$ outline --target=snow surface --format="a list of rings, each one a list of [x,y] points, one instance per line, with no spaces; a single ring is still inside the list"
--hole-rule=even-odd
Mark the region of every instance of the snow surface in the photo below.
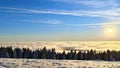
[[[1,58],[0,61],[0,68],[120,68],[120,62],[116,62],[114,61],[115,62],[107,61],[93,61],[79,60],[58,60],[44,59],[13,59],[5,58]]]

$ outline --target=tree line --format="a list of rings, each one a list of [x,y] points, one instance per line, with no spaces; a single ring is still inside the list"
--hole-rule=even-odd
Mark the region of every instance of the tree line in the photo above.
[[[12,47],[0,47],[0,58],[20,58],[35,59],[53,59],[68,60],[98,60],[113,61],[120,61],[120,51],[112,51],[108,50],[103,52],[98,52],[95,50],[91,50],[93,49],[86,51],[81,51],[81,50],[77,52],[76,50],[70,50],[70,51],[66,53],[65,51],[61,52],[57,52],[56,53],[55,48],[50,49],[46,49],[46,47],[45,47],[42,49],[31,50],[28,48],[17,48],[13,49]]]

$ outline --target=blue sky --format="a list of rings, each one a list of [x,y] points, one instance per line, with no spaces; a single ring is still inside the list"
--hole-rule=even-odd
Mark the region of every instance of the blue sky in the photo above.
[[[118,0],[0,0],[0,40],[120,40],[120,35],[119,37],[120,31],[120,7],[120,1]],[[104,29],[109,26],[113,26],[114,27],[116,31],[115,33],[116,33],[114,37],[105,37],[104,33]]]

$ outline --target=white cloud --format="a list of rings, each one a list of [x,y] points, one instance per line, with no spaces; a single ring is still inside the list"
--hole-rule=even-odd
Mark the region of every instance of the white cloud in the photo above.
[[[99,27],[107,25],[120,25],[120,19],[119,21],[120,17],[120,8],[111,9],[109,10],[105,10],[91,11],[78,10],[77,12],[77,10],[73,11],[61,10],[36,10],[30,9],[16,8],[4,8],[6,7],[0,9],[5,9],[5,11],[10,11],[14,13],[14,12],[19,13],[25,13],[40,14],[52,14],[65,15],[78,16],[82,16],[95,17],[99,17],[109,19],[110,22],[104,23],[98,23],[94,24],[96,23],[90,24],[65,24],[63,25],[70,26],[83,26],[94,27],[98,26],[96,27],[100,26]],[[48,24],[55,25],[62,24],[62,21],[60,20],[56,20],[52,19],[54,20],[23,20],[24,22],[35,23],[39,23]]]
[[[99,10],[93,11],[87,10],[89,11],[81,10],[72,10],[74,11],[70,10],[72,11],[66,10],[36,10],[30,9],[16,8],[7,8],[3,7],[5,8],[0,8],[1,9],[5,9],[0,11],[5,11],[10,12],[8,11],[15,13],[13,12],[20,13],[27,13],[40,14],[52,14],[65,15],[78,16],[82,16],[95,17],[109,18],[119,18],[120,16],[120,8],[111,9],[107,10]]]
[[[19,20],[22,22],[34,23],[38,23],[51,25],[57,25],[62,24],[62,21],[58,20],[39,20],[35,19],[37,20]]]
[[[102,8],[111,7],[109,8],[114,7],[118,7],[119,5],[116,0],[51,0],[53,1],[62,2],[69,3],[78,4],[90,7],[97,8]]]
[[[97,27],[95,26],[99,27],[103,26],[116,25],[120,25],[120,22],[107,22],[105,23],[99,23],[87,24],[68,24],[66,25],[73,26],[84,26],[93,27]]]
[[[63,23],[62,22],[58,20],[47,20],[49,21],[45,21],[49,24],[54,24],[55,25]]]

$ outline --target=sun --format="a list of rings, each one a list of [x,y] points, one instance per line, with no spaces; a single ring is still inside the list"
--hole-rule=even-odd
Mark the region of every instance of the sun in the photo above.
[[[115,31],[115,29],[113,28],[106,28],[105,30],[105,34],[108,35],[114,35]]]
[[[108,32],[111,33],[113,32],[113,29],[108,29]]]
[[[115,26],[106,26],[104,29],[104,36],[109,38],[110,37],[115,37],[116,33],[116,30]]]

